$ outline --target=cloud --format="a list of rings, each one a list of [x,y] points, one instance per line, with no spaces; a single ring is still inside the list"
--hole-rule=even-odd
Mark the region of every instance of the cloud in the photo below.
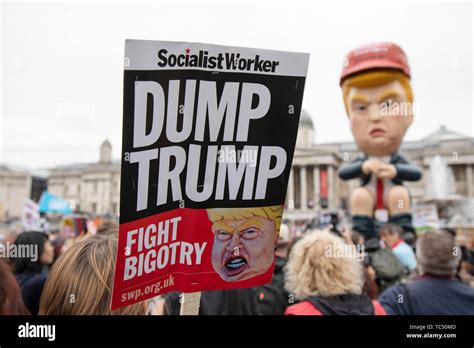
[[[35,168],[67,163],[97,161],[99,144],[107,137],[114,146],[114,157],[119,158],[121,141],[123,56],[125,38],[189,41],[307,52],[312,53],[303,104],[313,118],[317,142],[352,141],[341,98],[338,79],[344,54],[356,45],[376,41],[395,41],[407,51],[412,68],[415,99],[424,105],[406,139],[419,139],[443,124],[456,131],[473,136],[472,106],[472,5],[466,3],[438,4],[352,4],[288,3],[234,3],[176,2],[111,4],[107,3],[4,3],[2,18],[2,107],[0,160]]]

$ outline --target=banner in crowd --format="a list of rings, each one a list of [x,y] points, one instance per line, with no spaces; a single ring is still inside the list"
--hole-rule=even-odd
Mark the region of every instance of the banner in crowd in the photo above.
[[[50,213],[65,214],[69,214],[73,212],[68,201],[58,196],[52,194],[47,191],[43,191],[39,201],[39,211],[42,213]]]
[[[440,227],[440,223],[437,208],[434,203],[416,203],[413,207],[413,226],[416,228],[421,230],[426,229],[437,229]]]
[[[39,209],[39,205],[31,199],[26,198],[24,204],[23,212],[22,217],[22,226],[24,231],[37,231],[40,229],[41,223]]]
[[[296,140],[308,62],[309,54],[203,44],[154,41],[127,40],[125,46],[124,99],[119,239],[112,303],[114,309],[172,291],[193,292],[204,290],[249,287],[269,283],[272,277],[276,246]]]

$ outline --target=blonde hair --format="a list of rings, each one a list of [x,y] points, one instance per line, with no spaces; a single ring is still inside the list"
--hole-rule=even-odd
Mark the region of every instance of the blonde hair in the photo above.
[[[294,294],[297,299],[301,300],[311,296],[332,296],[344,294],[361,294],[364,281],[363,269],[363,265],[357,258],[355,251],[347,254],[338,255],[338,249],[355,248],[355,246],[347,244],[340,238],[330,232],[324,231],[318,231],[308,234],[295,244],[291,252],[289,260],[286,266],[285,287],[290,293]]]
[[[274,221],[275,225],[275,230],[278,237],[281,223],[283,211],[283,206],[279,205],[277,206],[262,207],[242,208],[217,208],[207,209],[207,213],[210,221],[213,223],[217,221],[224,220],[228,220],[247,219],[253,217],[260,217],[268,219]]]
[[[89,237],[73,245],[54,263],[43,290],[40,302],[39,315],[145,315],[145,308],[143,302],[134,304],[112,311],[110,309],[111,292],[114,278],[115,261],[118,245],[117,231],[111,231],[107,233]]]
[[[411,86],[409,77],[403,73],[396,70],[384,69],[381,70],[367,71],[359,73],[346,79],[341,86],[343,95],[344,104],[346,109],[346,113],[348,113],[348,100],[347,100],[350,88],[354,87],[361,88],[369,88],[384,85],[394,81],[399,81],[405,91],[407,98],[410,103],[413,103],[413,92]]]

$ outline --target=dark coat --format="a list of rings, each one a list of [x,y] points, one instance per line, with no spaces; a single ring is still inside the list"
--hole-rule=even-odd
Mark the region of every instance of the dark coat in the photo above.
[[[427,276],[405,285],[396,285],[387,289],[380,295],[379,300],[389,315],[474,315],[474,289],[456,279]],[[402,303],[398,300],[403,297]]]
[[[288,308],[285,313],[287,315],[386,315],[384,308],[376,301],[371,301],[367,294],[363,293],[359,295],[353,294],[345,294],[341,295],[324,297],[322,296],[312,296],[301,302]]]
[[[397,185],[402,185],[404,181],[417,181],[421,178],[422,174],[421,170],[419,168],[397,152],[390,157],[390,164],[393,164],[397,170],[397,174],[392,180],[393,183]],[[362,169],[362,165],[368,158],[366,154],[359,156],[354,160],[349,163],[342,166],[339,171],[339,177],[344,180],[348,180],[360,177],[362,186],[367,185],[370,181],[371,175],[363,173]]]
[[[257,311],[256,301],[251,288],[243,288],[245,289],[216,290],[202,291],[199,311],[199,315],[253,315],[258,314]],[[180,292],[173,292],[165,295],[165,314],[170,315],[179,315],[180,311]]]
[[[265,315],[283,315],[287,307],[293,302],[289,294],[284,288],[285,282],[285,273],[284,269],[288,260],[282,257],[276,256],[274,271],[272,281],[271,283],[253,288],[255,293],[258,307],[258,314]]]
[[[45,283],[47,279],[47,274],[40,272],[22,272],[24,273],[17,274],[16,278],[21,289],[24,304],[28,309],[32,315],[37,315],[39,311],[39,305],[41,296]]]

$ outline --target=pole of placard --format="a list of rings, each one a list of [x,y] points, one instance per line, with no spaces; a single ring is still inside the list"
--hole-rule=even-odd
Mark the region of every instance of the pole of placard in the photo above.
[[[201,292],[200,291],[198,292],[186,293],[182,293],[181,305],[180,310],[180,315],[198,315],[199,313],[200,301],[201,296]]]

